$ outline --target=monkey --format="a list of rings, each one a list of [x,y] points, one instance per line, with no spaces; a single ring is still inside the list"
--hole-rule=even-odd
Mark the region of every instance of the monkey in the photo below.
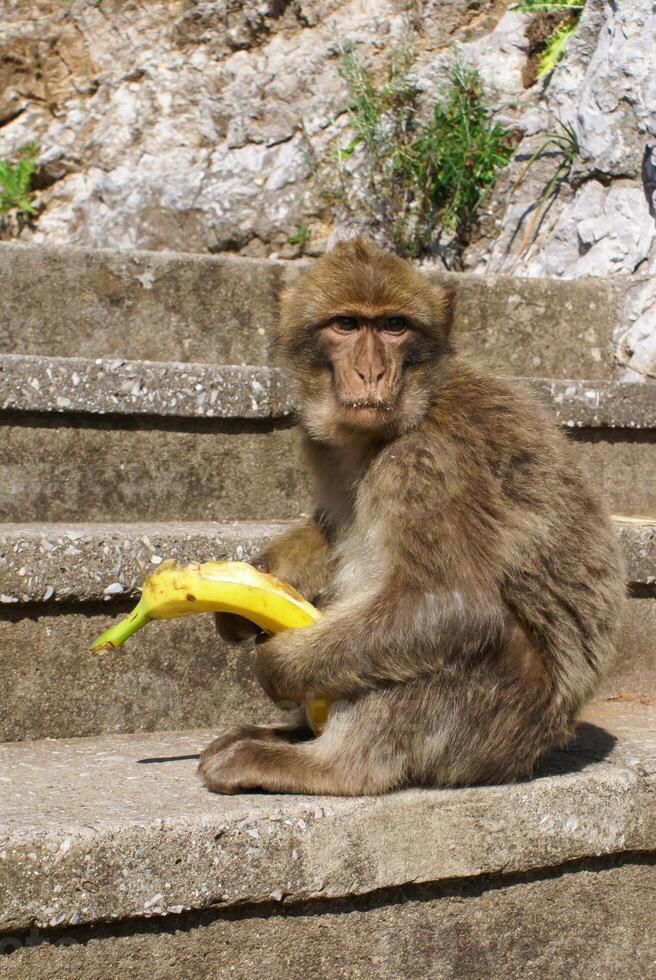
[[[316,484],[316,512],[266,547],[256,561],[320,605],[325,615],[314,625],[265,638],[255,649],[256,678],[277,704],[300,705],[307,698],[326,697],[332,702],[323,733],[314,738],[299,716],[281,724],[240,726],[224,731],[200,754],[199,773],[208,789],[220,793],[257,790],[285,793],[345,795],[379,794],[411,786],[446,787],[509,782],[529,777],[548,751],[569,742],[580,711],[611,661],[627,587],[619,545],[604,504],[579,467],[575,448],[532,392],[519,381],[492,376],[458,351],[451,335],[455,297],[405,260],[359,237],[318,258],[282,296],[277,342],[297,402],[305,453]],[[226,637],[241,639],[244,625],[224,617],[217,624]]]

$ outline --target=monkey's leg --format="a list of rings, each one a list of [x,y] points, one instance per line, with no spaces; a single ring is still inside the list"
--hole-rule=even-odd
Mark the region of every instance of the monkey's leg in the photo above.
[[[288,723],[276,723],[263,725],[243,724],[229,727],[222,731],[203,751],[200,757],[201,763],[211,756],[221,752],[236,742],[247,740],[266,741],[271,742],[278,741],[294,743],[311,739],[313,734],[310,728],[301,720],[299,711],[299,719]]]
[[[373,698],[340,707],[332,714],[322,735],[314,740],[294,744],[278,739],[242,739],[216,751],[202,753],[198,771],[210,791],[227,794],[257,789],[280,793],[339,795],[364,795],[381,793],[403,784],[405,780],[405,757],[395,744],[395,736],[383,731],[380,714]]]

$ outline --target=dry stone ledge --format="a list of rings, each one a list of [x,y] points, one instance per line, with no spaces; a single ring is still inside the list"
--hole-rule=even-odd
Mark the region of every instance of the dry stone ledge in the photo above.
[[[0,353],[0,409],[15,412],[104,415],[142,415],[190,418],[257,419],[287,418],[294,412],[293,398],[280,368],[110,359],[69,358]],[[531,379],[525,379],[553,410],[559,423],[570,428],[615,428],[656,429],[656,386],[605,380]]]
[[[625,382],[573,380],[529,379],[530,386],[542,396],[554,413],[558,422],[567,428],[656,429],[656,386]]]
[[[180,523],[2,525],[0,529],[0,605],[19,607],[26,604],[47,602],[58,603],[119,600],[138,596],[145,575],[158,567],[162,560],[172,558],[178,561],[247,560],[257,554],[268,540],[291,525],[281,522],[253,522],[213,523],[190,522]],[[656,583],[656,524],[618,523],[618,530],[624,551],[630,583],[650,585]]]
[[[137,596],[147,573],[153,571],[167,558],[180,562],[219,560],[247,560],[255,556],[270,538],[286,528],[288,524],[257,522],[213,523],[187,522],[183,523],[3,525],[0,531],[0,603],[9,606],[35,602],[106,601]]]
[[[285,263],[228,256],[219,257],[185,253],[19,245],[0,242],[0,350],[45,355],[96,357],[130,357],[143,360],[231,363],[266,363],[272,330],[278,311],[277,297],[285,282]]]
[[[215,365],[175,362],[171,363],[114,359],[69,358],[0,354],[0,408],[6,410],[59,413],[170,416],[189,418],[223,418],[256,419],[283,418],[291,414],[292,408],[280,370],[276,368]]]
[[[520,784],[437,791],[415,789],[378,797],[347,798],[240,794],[228,798],[207,793],[196,776],[196,755],[212,734],[206,731],[29,742],[0,745],[0,778],[4,803],[0,817],[0,928],[5,931],[160,915],[247,902],[338,898],[403,884],[550,868],[583,858],[653,850],[656,837],[654,708],[602,703],[590,712],[573,748],[553,756],[538,777]]]

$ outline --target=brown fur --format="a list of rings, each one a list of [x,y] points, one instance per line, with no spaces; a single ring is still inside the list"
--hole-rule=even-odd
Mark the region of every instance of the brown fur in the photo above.
[[[278,635],[257,648],[257,671],[262,684],[274,701],[299,703],[307,696],[327,695],[334,702],[324,734],[308,740],[300,727],[291,731],[253,728],[225,734],[203,752],[200,771],[209,788],[222,793],[257,787],[276,791],[349,794],[376,793],[407,785],[449,786],[510,780],[529,775],[544,752],[568,740],[579,712],[610,661],[625,591],[623,568],[616,538],[603,506],[580,471],[575,450],[524,386],[489,376],[454,353],[449,340],[450,299],[405,262],[359,239],[320,259],[283,299],[279,341],[300,400],[309,462],[317,478],[318,516],[270,545],[262,559],[308,596],[323,595],[326,617],[315,626]],[[367,329],[390,312],[406,316],[413,324],[406,343],[386,346],[401,377],[392,410],[381,411],[379,425],[362,428],[339,408],[330,356],[322,339],[333,317],[355,312]]]

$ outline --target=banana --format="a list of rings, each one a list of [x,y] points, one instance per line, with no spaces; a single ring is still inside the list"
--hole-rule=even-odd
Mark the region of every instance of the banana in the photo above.
[[[155,619],[171,619],[199,613],[220,612],[237,614],[250,620],[267,633],[274,634],[287,629],[309,626],[321,618],[321,613],[292,588],[274,576],[259,571],[247,563],[226,561],[220,562],[192,563],[182,568],[170,559],[146,577],[139,602],[130,615],[106,631],[93,642],[91,651],[98,654],[117,649],[135,632]],[[324,700],[306,701],[305,710],[308,723],[315,734],[319,734],[325,724],[329,703]]]

